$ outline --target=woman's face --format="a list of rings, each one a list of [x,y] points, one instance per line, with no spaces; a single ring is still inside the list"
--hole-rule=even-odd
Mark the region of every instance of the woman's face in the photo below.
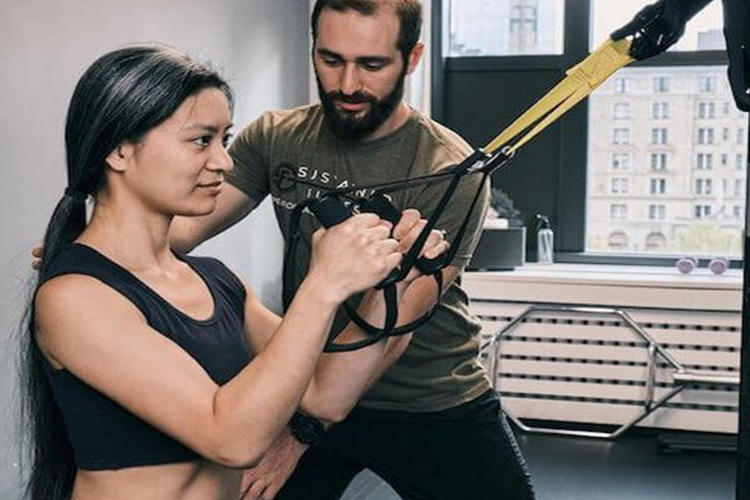
[[[217,88],[207,88],[186,99],[170,118],[150,131],[137,143],[124,146],[129,152],[128,167],[122,172],[126,183],[148,207],[157,212],[172,215],[204,215],[214,211],[225,173],[233,164],[226,148],[230,136],[231,116],[229,103],[224,93]]]

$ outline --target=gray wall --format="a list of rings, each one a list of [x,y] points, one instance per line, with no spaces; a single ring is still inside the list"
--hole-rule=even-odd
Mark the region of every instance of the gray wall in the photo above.
[[[65,183],[63,132],[66,106],[78,77],[92,60],[105,52],[131,42],[164,42],[214,62],[231,81],[239,98],[234,120],[240,127],[266,109],[302,105],[308,98],[308,3],[301,0],[225,0],[218,2],[191,0],[132,0],[125,2],[94,0],[0,0],[0,146],[2,153],[0,174],[0,343],[0,500],[18,499],[17,447],[14,439],[16,330],[31,275],[29,249],[38,243],[51,211],[62,193]],[[247,221],[199,249],[196,253],[217,255],[247,278],[265,301],[277,309],[279,302],[279,282],[282,246],[268,203]]]

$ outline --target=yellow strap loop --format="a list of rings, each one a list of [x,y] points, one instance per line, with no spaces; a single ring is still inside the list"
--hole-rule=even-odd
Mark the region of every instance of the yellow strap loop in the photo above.
[[[626,39],[615,41],[609,39],[583,61],[565,72],[568,76],[523,114],[484,148],[486,153],[492,154],[499,149],[507,146],[506,154],[511,155],[579,102],[585,98],[618,70],[634,60],[629,54],[630,41]],[[532,126],[531,130],[511,145],[507,144]]]

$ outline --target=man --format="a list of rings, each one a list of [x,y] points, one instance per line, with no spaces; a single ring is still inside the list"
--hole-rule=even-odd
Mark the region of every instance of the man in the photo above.
[[[466,295],[455,282],[476,245],[487,204],[486,197],[473,213],[469,229],[451,265],[444,270],[445,293],[432,319],[417,331],[392,342],[355,409],[339,418],[318,444],[319,432],[296,431],[280,438],[257,467],[246,474],[247,498],[272,498],[283,484],[277,499],[338,499],[354,476],[366,466],[381,476],[405,499],[529,499],[534,497],[520,454],[500,412],[498,400],[478,359],[480,321],[469,312]],[[269,193],[282,231],[287,236],[292,209],[301,201],[337,187],[368,184],[428,174],[457,164],[473,151],[460,137],[409,107],[403,100],[404,80],[418,65],[424,49],[419,40],[422,19],[420,0],[318,0],[312,14],[313,60],[322,104],[264,114],[241,132],[229,151],[236,163],[214,213],[204,218],[178,220],[173,237],[174,246],[187,250],[245,217]],[[422,277],[409,288],[401,301],[399,321],[418,318],[435,303],[437,288],[431,277]],[[438,223],[453,239],[478,187],[478,177],[464,178],[449,209]],[[400,190],[391,196],[398,209],[415,208],[429,217],[446,184]],[[307,213],[301,218],[302,246],[295,275],[303,277],[309,256],[309,240],[318,223]],[[332,328],[338,332],[349,320],[341,315]]]

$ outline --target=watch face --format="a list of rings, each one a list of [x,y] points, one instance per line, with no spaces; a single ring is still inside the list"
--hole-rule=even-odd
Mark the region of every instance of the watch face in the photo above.
[[[316,419],[303,414],[299,412],[295,412],[290,421],[289,424],[293,436],[303,444],[314,445],[320,443],[325,435],[325,428],[321,422]]]

